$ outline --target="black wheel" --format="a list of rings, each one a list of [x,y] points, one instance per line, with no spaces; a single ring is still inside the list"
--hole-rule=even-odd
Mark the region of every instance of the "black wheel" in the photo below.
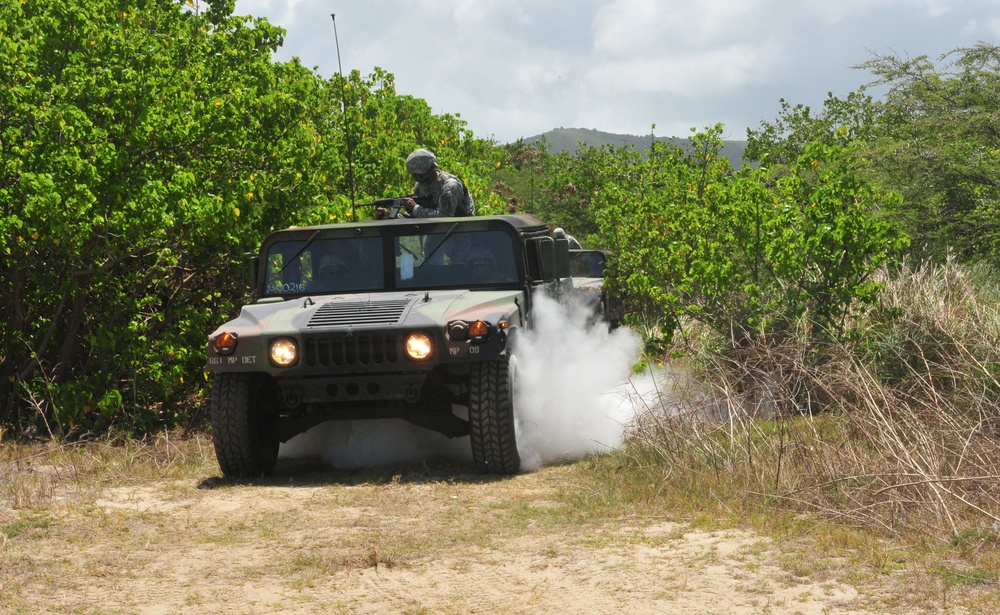
[[[255,478],[270,474],[275,467],[279,444],[274,434],[274,425],[277,418],[277,399],[272,388],[264,386],[265,376],[252,373],[222,373],[215,376],[211,396],[211,420],[214,446],[220,467],[224,475],[231,478]]]
[[[514,416],[513,384],[516,361],[513,357],[473,363],[470,370],[468,410],[471,446],[474,461],[479,471],[490,474],[514,474],[520,469],[520,459],[516,444]]]

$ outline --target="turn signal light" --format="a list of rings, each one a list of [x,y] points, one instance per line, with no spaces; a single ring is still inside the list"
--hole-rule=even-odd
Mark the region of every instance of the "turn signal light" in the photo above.
[[[213,345],[216,352],[221,355],[231,355],[235,351],[238,341],[238,337],[236,333],[224,332],[214,339]]]
[[[488,339],[491,331],[491,324],[485,321],[477,320],[470,325],[469,330],[469,339],[474,342],[483,342]]]

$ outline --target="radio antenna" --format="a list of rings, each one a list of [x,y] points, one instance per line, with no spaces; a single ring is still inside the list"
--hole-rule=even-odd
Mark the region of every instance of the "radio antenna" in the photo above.
[[[356,220],[356,210],[355,187],[353,168],[352,147],[349,119],[347,112],[346,82],[343,75],[339,46],[339,39],[336,26],[335,14],[331,14],[333,24],[338,65],[338,73],[341,79],[342,99],[342,112],[344,119],[344,128],[346,144],[346,152],[348,164],[348,175],[352,212],[352,219]]]

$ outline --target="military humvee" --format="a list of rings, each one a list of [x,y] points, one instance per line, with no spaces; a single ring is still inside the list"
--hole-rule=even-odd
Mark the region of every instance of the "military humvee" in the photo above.
[[[207,369],[215,375],[210,401],[213,439],[221,470],[228,477],[258,477],[274,470],[279,444],[325,421],[398,418],[451,437],[470,436],[473,460],[481,472],[506,475],[519,471],[520,461],[515,438],[513,384],[518,363],[510,348],[519,331],[531,326],[533,304],[541,288],[556,296],[577,292],[571,280],[567,241],[554,239],[541,221],[529,214],[435,219],[403,219],[287,229],[270,234],[250,263],[253,298],[238,316],[209,335]]]
[[[604,283],[605,271],[612,253],[603,250],[569,249],[569,265],[574,287],[584,302],[593,310],[595,315],[613,328],[619,325],[623,316],[623,306],[621,301],[605,292]]]

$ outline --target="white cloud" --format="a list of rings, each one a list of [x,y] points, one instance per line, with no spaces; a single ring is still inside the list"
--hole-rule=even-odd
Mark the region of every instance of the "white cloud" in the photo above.
[[[748,16],[752,15],[758,3],[753,0],[720,0],[710,3],[698,3],[682,0],[670,0],[666,2],[651,0],[616,0],[603,6],[595,16],[594,50],[615,55],[629,55],[692,44],[702,46],[739,36],[746,26]]]
[[[463,0],[465,1],[456,2],[454,8],[454,16],[456,24],[460,27],[467,28],[479,28],[486,24],[489,11],[488,3],[478,0]]]
[[[908,14],[918,17],[936,18],[944,15],[964,3],[960,0],[839,0],[833,2],[797,3],[789,0],[772,0],[770,10],[775,12],[779,11],[794,15],[804,15],[816,20],[818,24],[837,24],[862,20],[873,15],[889,13],[900,14]]]
[[[568,72],[565,67],[548,64],[534,63],[526,63],[517,66],[514,71],[514,80],[512,85],[518,90],[523,91],[533,91],[548,86],[552,86],[562,79],[564,73]]]
[[[962,36],[972,39],[992,41],[991,40],[1000,37],[1000,16],[994,16],[983,18],[974,18],[967,21],[961,31]]]
[[[591,71],[587,79],[592,87],[611,86],[620,91],[647,93],[664,92],[696,100],[704,96],[717,95],[731,92],[750,83],[768,78],[774,69],[781,66],[780,47],[765,45],[759,48],[744,46],[714,49],[701,53],[634,59],[602,64]]]
[[[272,24],[287,27],[295,18],[296,8],[305,0],[239,0],[235,14],[246,14],[258,16],[265,15]]]
[[[871,79],[863,72],[849,68],[867,60],[871,53],[937,56],[949,50],[1000,37],[1000,0],[838,0],[834,2],[802,2],[798,0],[717,0],[711,3],[674,0],[427,0],[417,3],[394,0],[369,0],[335,7],[344,69],[368,73],[377,65],[396,75],[397,91],[424,98],[437,113],[459,113],[476,134],[510,141],[561,126],[644,133],[656,122],[658,135],[726,122],[728,132],[741,139],[747,127],[776,117],[779,98],[819,107],[829,91],[843,95]],[[262,15],[288,30],[279,61],[295,55],[327,77],[337,70],[330,3],[325,0],[238,0],[237,13]]]

